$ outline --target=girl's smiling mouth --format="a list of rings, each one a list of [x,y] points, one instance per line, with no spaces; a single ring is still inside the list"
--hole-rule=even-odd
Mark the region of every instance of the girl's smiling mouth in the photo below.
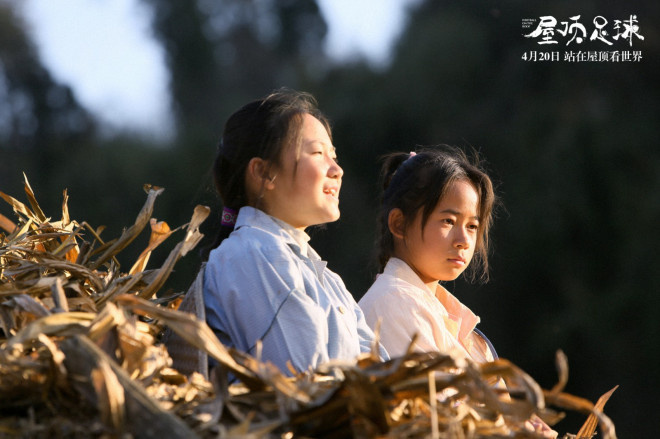
[[[326,194],[330,195],[335,198],[337,198],[338,193],[338,189],[335,187],[331,187],[333,188],[326,188],[322,191]]]

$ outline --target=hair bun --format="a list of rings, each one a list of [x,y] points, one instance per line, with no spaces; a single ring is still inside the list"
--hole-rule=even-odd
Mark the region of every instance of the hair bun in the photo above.
[[[393,153],[385,156],[381,170],[382,188],[384,191],[388,188],[394,175],[398,169],[407,159],[416,154],[415,152],[408,153],[404,153],[401,152],[397,153]]]

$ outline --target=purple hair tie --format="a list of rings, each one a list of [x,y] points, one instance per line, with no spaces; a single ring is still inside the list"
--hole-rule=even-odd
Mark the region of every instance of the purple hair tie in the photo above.
[[[236,222],[237,216],[237,211],[227,207],[223,207],[222,213],[221,216],[221,226],[234,226]]]

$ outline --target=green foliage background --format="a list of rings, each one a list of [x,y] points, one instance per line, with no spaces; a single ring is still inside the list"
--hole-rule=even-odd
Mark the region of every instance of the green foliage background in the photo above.
[[[425,0],[413,7],[387,67],[374,68],[362,59],[341,63],[329,59],[322,49],[328,27],[315,2],[306,0],[264,2],[240,0],[205,1],[143,0],[152,9],[152,31],[167,53],[177,135],[165,144],[124,133],[102,137],[93,116],[80,106],[68,85],[56,83],[42,64],[21,18],[8,2],[0,2],[0,190],[21,199],[23,170],[47,213],[59,216],[63,189],[68,188],[72,218],[107,227],[105,238],[115,237],[134,220],[145,199],[141,186],[147,182],[167,188],[156,204],[156,216],[174,226],[186,223],[195,204],[211,205],[215,211],[204,230],[210,238],[218,221],[218,204],[209,173],[223,122],[237,107],[282,85],[312,92],[333,123],[334,140],[345,175],[341,198],[342,217],[339,222],[311,231],[313,245],[343,279],[358,300],[376,275],[371,263],[377,198],[378,156],[392,150],[412,150],[418,145],[446,143],[477,149],[486,158],[503,204],[494,227],[491,283],[473,286],[460,280],[447,285],[482,317],[482,326],[502,355],[525,369],[545,387],[554,385],[553,357],[556,349],[564,349],[571,366],[568,391],[593,400],[617,384],[621,385],[606,407],[622,437],[652,437],[658,427],[650,419],[658,409],[656,393],[660,386],[659,276],[660,171],[659,126],[659,5],[653,2],[553,1],[550,5],[541,2],[472,0]],[[592,16],[601,15],[611,21],[637,14],[644,41],[635,41],[633,49],[643,51],[642,61],[613,63],[525,62],[522,53],[541,48],[522,36],[521,19],[552,15],[561,21],[580,14],[589,30]],[[187,289],[201,260],[194,254],[181,261],[168,286],[169,292]],[[557,429],[575,433],[583,418],[567,418]],[[164,259],[169,248],[154,255],[154,266]],[[602,45],[586,42],[585,49],[604,50]],[[133,246],[136,257],[148,239]],[[11,210],[2,204],[0,212],[11,218]]]

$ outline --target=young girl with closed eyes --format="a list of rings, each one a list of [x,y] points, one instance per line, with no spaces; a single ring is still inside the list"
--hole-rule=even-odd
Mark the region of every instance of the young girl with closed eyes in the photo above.
[[[329,125],[310,95],[288,90],[279,90],[264,98],[247,104],[232,115],[226,123],[214,166],[215,184],[224,204],[221,226],[215,248],[210,252],[204,274],[204,299],[207,323],[225,345],[255,355],[258,341],[262,341],[261,360],[273,363],[286,374],[314,368],[331,359],[355,360],[361,352],[370,352],[374,336],[357,304],[338,275],[326,268],[326,264],[308,243],[307,227],[335,221],[340,217],[339,200],[343,171],[337,162]],[[381,351],[381,358],[387,358],[386,351]]]

